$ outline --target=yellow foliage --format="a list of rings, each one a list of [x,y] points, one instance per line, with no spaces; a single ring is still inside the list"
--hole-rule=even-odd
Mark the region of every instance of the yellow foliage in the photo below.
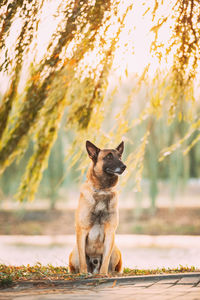
[[[173,53],[173,65],[167,74],[158,71],[152,79],[150,75],[150,62],[145,68],[141,76],[133,83],[133,87],[127,98],[120,101],[114,99],[118,86],[108,96],[109,77],[117,47],[120,47],[121,35],[127,24],[127,17],[135,11],[132,1],[65,1],[60,4],[64,11],[59,14],[62,18],[58,23],[58,27],[52,35],[48,46],[39,63],[35,63],[36,49],[33,38],[38,32],[40,13],[44,3],[48,4],[48,1],[37,1],[33,0],[27,9],[26,2],[13,1],[12,7],[6,0],[0,6],[6,13],[0,21],[1,27],[1,47],[2,51],[1,68],[10,78],[10,85],[2,100],[0,108],[0,174],[16,159],[20,159],[28,147],[31,140],[35,143],[34,152],[28,163],[18,194],[19,199],[33,198],[42,176],[42,172],[46,168],[49,155],[61,123],[62,116],[66,115],[66,130],[71,129],[75,131],[74,140],[68,150],[66,157],[71,159],[70,166],[74,167],[78,161],[82,176],[88,163],[83,146],[88,139],[102,147],[119,143],[123,138],[128,140],[127,133],[133,128],[154,118],[159,119],[166,116],[169,124],[176,118],[181,122],[190,122],[191,126],[185,136],[169,147],[165,148],[160,154],[160,161],[184,144],[195,131],[199,130],[198,112],[194,94],[194,81],[199,63],[199,29],[198,24],[199,8],[198,1],[193,0],[170,2],[171,14],[163,15],[157,15],[158,10],[163,8],[167,1],[155,1],[154,7],[147,4],[143,16],[151,14],[152,24],[151,31],[155,38],[151,46],[151,50],[158,60],[167,59],[170,53]],[[151,129],[149,127],[136,150],[126,159],[130,169],[134,170],[137,190],[140,190],[140,182],[142,177],[144,157],[149,134]],[[159,33],[163,26],[173,18],[172,31],[167,45],[164,45]],[[20,78],[28,62],[27,55],[30,56],[30,66],[23,94],[19,95]],[[5,42],[11,38],[10,33],[16,17],[20,18],[19,27],[13,44],[14,50]],[[146,89],[148,90],[145,96],[145,104],[136,116],[130,111],[138,106],[137,96]],[[110,130],[104,129],[104,122],[110,110],[113,118]],[[185,155],[200,140],[198,135],[184,151]],[[116,102],[120,107],[115,117],[112,110]],[[125,67],[124,72],[128,80],[129,70]],[[128,47],[128,40],[123,44]],[[30,55],[29,50],[34,52]]]

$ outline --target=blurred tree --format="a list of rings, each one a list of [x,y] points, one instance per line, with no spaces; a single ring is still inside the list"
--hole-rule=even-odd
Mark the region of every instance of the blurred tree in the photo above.
[[[62,137],[60,132],[56,141],[52,149],[51,153],[49,157],[48,167],[46,171],[45,170],[43,180],[41,183],[41,189],[39,190],[43,190],[43,194],[45,194],[50,200],[50,207],[51,209],[55,209],[56,199],[57,201],[58,195],[58,187],[60,186],[60,182],[61,182],[64,175],[64,166],[63,162],[64,158],[63,148],[64,150],[63,144]]]
[[[65,1],[56,1],[55,11],[51,12],[55,17],[57,24],[50,34],[49,43],[40,57],[38,53],[37,45],[42,12],[46,11],[50,2],[46,0],[26,0],[14,1],[5,0],[0,3],[1,14],[0,29],[1,70],[9,79],[9,86],[1,102],[0,111],[0,166],[1,174],[14,160],[22,158],[32,139],[34,143],[33,154],[29,160],[17,195],[20,200],[27,198],[32,199],[38,187],[43,171],[46,167],[50,151],[56,139],[62,117],[67,107],[67,127],[72,126],[78,134],[69,152],[72,157],[72,166],[82,155],[80,145],[89,133],[94,137],[101,128],[105,115],[103,107],[112,103],[109,97],[105,97],[108,85],[108,80],[113,61],[116,48],[120,46],[121,38],[128,14],[134,14],[134,3],[130,1],[77,0]],[[152,50],[159,60],[166,58],[170,53],[174,53],[172,69],[167,77],[163,79],[160,89],[156,89],[156,94],[152,91],[148,105],[141,114],[139,118],[128,122],[126,118],[132,102],[132,95],[125,102],[119,115],[117,123],[108,135],[104,134],[99,140],[99,144],[106,144],[111,137],[115,142],[130,129],[153,115],[159,118],[164,108],[168,111],[169,120],[178,115],[179,119],[187,118],[192,125],[187,135],[183,140],[188,139],[199,127],[199,122],[196,113],[187,117],[187,112],[188,103],[194,103],[193,84],[196,75],[199,59],[199,26],[200,6],[198,0],[192,0],[170,1],[170,10],[164,15],[158,12],[167,1],[155,0],[153,6],[147,1],[141,4],[147,6],[145,14],[151,14],[153,25],[151,29],[155,36],[151,46]],[[136,183],[141,177],[143,168],[142,163],[149,134],[148,128],[135,156],[135,161],[132,155],[129,159],[138,170],[136,174]],[[163,25],[173,19],[169,43],[165,45],[160,43],[160,33]],[[147,67],[134,88],[134,93],[145,79],[148,72]],[[182,142],[178,145],[163,151],[164,157],[178,147]],[[19,94],[20,88],[24,83],[23,93]],[[85,161],[79,166],[84,170]],[[198,134],[195,143],[199,142],[200,136]],[[166,81],[171,83],[166,87]]]

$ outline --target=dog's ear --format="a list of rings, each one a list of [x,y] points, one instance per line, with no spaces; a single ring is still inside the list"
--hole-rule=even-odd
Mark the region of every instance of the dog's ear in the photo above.
[[[89,141],[86,141],[86,148],[89,156],[95,163],[97,160],[97,158],[99,151],[100,153],[100,149],[93,144]]]
[[[124,150],[124,142],[122,141],[118,146],[116,149],[120,154],[121,156]]]

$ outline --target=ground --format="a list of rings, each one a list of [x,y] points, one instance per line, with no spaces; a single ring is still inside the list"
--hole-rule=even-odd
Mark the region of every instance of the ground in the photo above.
[[[148,210],[144,210],[142,214],[139,217],[134,210],[129,208],[120,208],[120,218],[117,233],[122,234],[137,234],[164,235],[168,234],[185,235],[199,235],[200,221],[200,207],[177,207],[173,209],[165,207],[167,208],[158,208],[154,214],[150,213]],[[73,234],[75,233],[74,222],[74,209],[54,210],[41,209],[29,210],[7,210],[0,210],[0,235],[13,235],[17,234],[28,235],[52,235]]]
[[[87,299],[102,299],[102,298],[111,300],[126,299],[142,300],[143,299],[153,299],[172,300],[176,299],[185,300],[198,300],[200,293],[200,273],[193,273],[180,274],[140,276],[122,277],[107,278],[85,279],[53,281],[47,280],[29,282],[23,281],[19,282],[15,282],[14,286],[5,288],[0,292],[0,299],[4,300],[19,299],[27,300],[36,299],[75,299],[80,300]]]

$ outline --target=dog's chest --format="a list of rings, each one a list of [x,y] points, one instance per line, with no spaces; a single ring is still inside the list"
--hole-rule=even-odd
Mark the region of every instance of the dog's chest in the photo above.
[[[90,214],[90,223],[93,224],[103,224],[109,221],[113,213],[113,207],[112,203],[114,199],[114,193],[110,192],[94,192],[93,197],[95,201],[95,203],[92,208]]]

